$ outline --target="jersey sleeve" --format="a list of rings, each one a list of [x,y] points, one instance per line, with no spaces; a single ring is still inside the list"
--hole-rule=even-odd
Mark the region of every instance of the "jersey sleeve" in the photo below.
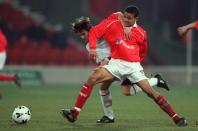
[[[116,20],[114,19],[118,20],[118,16],[122,14],[121,12],[115,12],[117,13],[113,13],[106,19],[111,20]]]
[[[108,29],[109,25],[111,25],[111,23],[114,23],[112,22],[118,20],[118,16],[122,13],[120,12],[115,12],[117,13],[112,13],[112,14],[97,25],[90,30],[89,35],[89,47],[90,49],[94,49],[95,51],[96,47],[97,39],[101,38],[105,33]]]
[[[91,30],[89,32],[89,48],[93,50],[97,49],[96,48],[96,44],[98,39],[102,38],[108,29],[109,29],[110,25],[116,21],[119,21],[117,20],[113,20],[108,18],[102,21],[102,22],[95,26],[91,28]]]
[[[195,24],[195,29],[197,29],[198,31],[198,21],[196,21]]]
[[[141,61],[146,57],[148,50],[147,35],[146,31],[145,34],[142,44],[140,44],[140,53],[139,56],[140,54],[140,59]]]
[[[5,47],[7,43],[7,39],[6,38],[2,32],[1,30],[0,33],[0,43],[2,47]]]

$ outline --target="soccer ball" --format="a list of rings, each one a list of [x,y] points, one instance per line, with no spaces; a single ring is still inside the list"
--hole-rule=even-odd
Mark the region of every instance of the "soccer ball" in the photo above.
[[[12,119],[18,124],[24,124],[28,122],[30,120],[31,116],[30,110],[25,106],[19,106],[15,108],[12,115]]]

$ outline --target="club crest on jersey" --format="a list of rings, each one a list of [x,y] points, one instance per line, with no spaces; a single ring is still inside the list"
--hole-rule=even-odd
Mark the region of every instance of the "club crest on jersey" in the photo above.
[[[121,43],[121,39],[119,38],[117,38],[116,43],[117,45]]]

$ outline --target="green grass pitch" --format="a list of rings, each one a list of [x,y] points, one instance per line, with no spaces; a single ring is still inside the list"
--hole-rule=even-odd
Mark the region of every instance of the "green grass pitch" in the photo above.
[[[66,121],[59,113],[62,108],[72,108],[80,88],[80,85],[54,85],[32,86],[24,86],[23,88],[19,89],[13,85],[0,85],[0,91],[3,92],[3,99],[0,100],[0,131],[198,131],[198,87],[194,86],[171,86],[171,90],[169,92],[162,89],[155,88],[166,96],[168,100],[173,106],[177,112],[182,115],[187,119],[188,123],[188,127],[177,127],[168,116],[163,112],[160,109],[157,105],[142,92],[134,96],[122,96],[120,88],[118,85],[113,85],[111,89],[113,100],[113,105],[116,122],[115,123],[109,124],[97,124],[96,120],[102,116],[102,109],[100,105],[100,100],[98,92],[98,87],[95,88],[91,96],[82,111],[77,121],[73,124]],[[12,121],[11,116],[14,108],[19,105],[24,105],[30,108],[32,116],[31,120],[25,125],[18,125]]]

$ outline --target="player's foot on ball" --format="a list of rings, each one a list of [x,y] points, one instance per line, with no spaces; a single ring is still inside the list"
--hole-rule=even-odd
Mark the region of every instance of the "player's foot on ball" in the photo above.
[[[181,118],[175,121],[175,122],[177,126],[187,126],[187,120],[185,118]]]
[[[169,91],[170,90],[169,87],[168,82],[164,80],[160,74],[156,74],[154,77],[158,79],[158,83],[157,86],[161,88],[163,88]]]
[[[21,80],[18,74],[16,74],[14,75],[15,79],[14,83],[19,87],[21,88]]]
[[[103,116],[103,117],[95,122],[100,123],[114,123],[114,119],[110,119],[109,117],[105,116]]]
[[[76,116],[75,118],[73,114],[75,113],[73,113],[74,111],[70,109],[62,109],[61,112],[62,116],[68,120],[68,121],[72,123],[76,121]]]

